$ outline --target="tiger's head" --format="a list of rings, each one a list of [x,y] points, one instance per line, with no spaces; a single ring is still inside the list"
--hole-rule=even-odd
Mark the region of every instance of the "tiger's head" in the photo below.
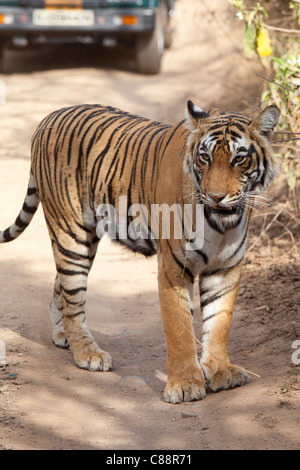
[[[242,114],[234,112],[224,113],[217,111],[207,113],[188,100],[185,125],[190,132],[187,141],[187,150],[185,159],[184,168],[190,175],[197,189],[199,199],[204,204],[206,212],[211,220],[223,228],[229,228],[235,226],[239,221],[244,210],[253,199],[257,195],[264,191],[277,172],[277,165],[271,149],[270,140],[273,134],[273,130],[279,119],[279,109],[273,105],[267,107],[256,118],[252,119]]]

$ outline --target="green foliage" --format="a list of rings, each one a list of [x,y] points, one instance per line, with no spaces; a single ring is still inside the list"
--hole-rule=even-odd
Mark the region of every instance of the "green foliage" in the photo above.
[[[262,58],[271,54],[270,42],[267,30],[264,27],[264,19],[268,19],[268,14],[265,8],[258,1],[255,6],[249,9],[245,6],[244,0],[229,0],[232,5],[238,10],[237,14],[238,18],[245,21],[244,42],[244,49],[248,58],[254,57],[256,53]]]
[[[283,132],[293,133],[293,135],[287,134],[282,134],[280,138],[284,140],[300,138],[300,57],[298,41],[290,41],[287,44],[287,50],[281,57],[272,57],[272,65],[275,75],[273,83],[269,83],[269,87],[262,97],[265,101],[271,101],[279,107],[281,114],[279,129]],[[281,149],[282,165],[286,172],[287,180],[288,184],[291,189],[295,189],[296,185],[300,182],[300,140],[291,140],[287,142],[283,142]]]
[[[290,7],[293,11],[293,17],[294,21],[298,23],[300,26],[300,5],[299,3],[295,3],[291,2],[290,5]]]
[[[238,10],[237,16],[245,22],[244,43],[245,55],[250,58],[259,57],[262,63],[274,77],[272,83],[268,82],[268,88],[263,94],[262,99],[266,102],[271,102],[277,105],[281,113],[278,129],[283,133],[275,136],[277,141],[288,141],[275,145],[280,145],[280,156],[282,160],[282,166],[285,171],[288,185],[293,191],[300,182],[300,81],[300,61],[299,38],[293,39],[284,37],[280,28],[272,28],[272,41],[274,45],[271,50],[270,38],[267,31],[268,26],[263,22],[269,18],[267,12],[260,2],[250,8],[246,7],[244,0],[228,0]],[[291,0],[290,6],[292,10],[291,29],[295,23],[300,25],[300,3]],[[285,45],[283,52],[275,56],[273,50],[280,49]],[[265,56],[269,56],[267,62]]]
[[[244,49],[246,54],[249,58],[254,56],[256,51],[256,33],[254,28],[251,24],[247,24],[245,28],[244,37]]]

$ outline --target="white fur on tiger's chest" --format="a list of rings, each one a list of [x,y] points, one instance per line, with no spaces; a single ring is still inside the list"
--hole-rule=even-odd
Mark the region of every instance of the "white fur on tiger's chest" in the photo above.
[[[247,224],[246,215],[244,215],[238,226],[234,228],[225,230],[225,233],[220,233],[212,228],[208,223],[204,223],[204,239],[203,244],[200,250],[188,250],[187,255],[187,264],[195,276],[200,275],[204,272],[212,272],[221,268],[225,269],[236,265],[243,257],[246,251],[247,239]]]

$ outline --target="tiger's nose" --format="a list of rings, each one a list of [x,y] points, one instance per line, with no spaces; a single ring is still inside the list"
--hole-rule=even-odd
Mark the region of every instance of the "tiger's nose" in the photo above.
[[[218,203],[222,201],[226,196],[226,194],[214,194],[208,193],[208,196],[216,202]]]

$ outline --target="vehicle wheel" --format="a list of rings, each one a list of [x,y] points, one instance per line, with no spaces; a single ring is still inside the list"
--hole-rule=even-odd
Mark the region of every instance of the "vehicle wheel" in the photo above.
[[[4,43],[0,42],[0,73],[3,73],[4,71],[4,47],[5,47]]]
[[[173,29],[171,25],[170,24],[170,20],[168,10],[168,6],[164,4],[163,13],[164,35],[164,45],[165,49],[169,49],[171,47],[173,38]]]
[[[164,50],[164,31],[163,16],[160,9],[158,9],[156,14],[155,23],[155,28],[152,34],[138,37],[136,44],[136,56],[137,72],[145,74],[155,74],[159,73]]]

